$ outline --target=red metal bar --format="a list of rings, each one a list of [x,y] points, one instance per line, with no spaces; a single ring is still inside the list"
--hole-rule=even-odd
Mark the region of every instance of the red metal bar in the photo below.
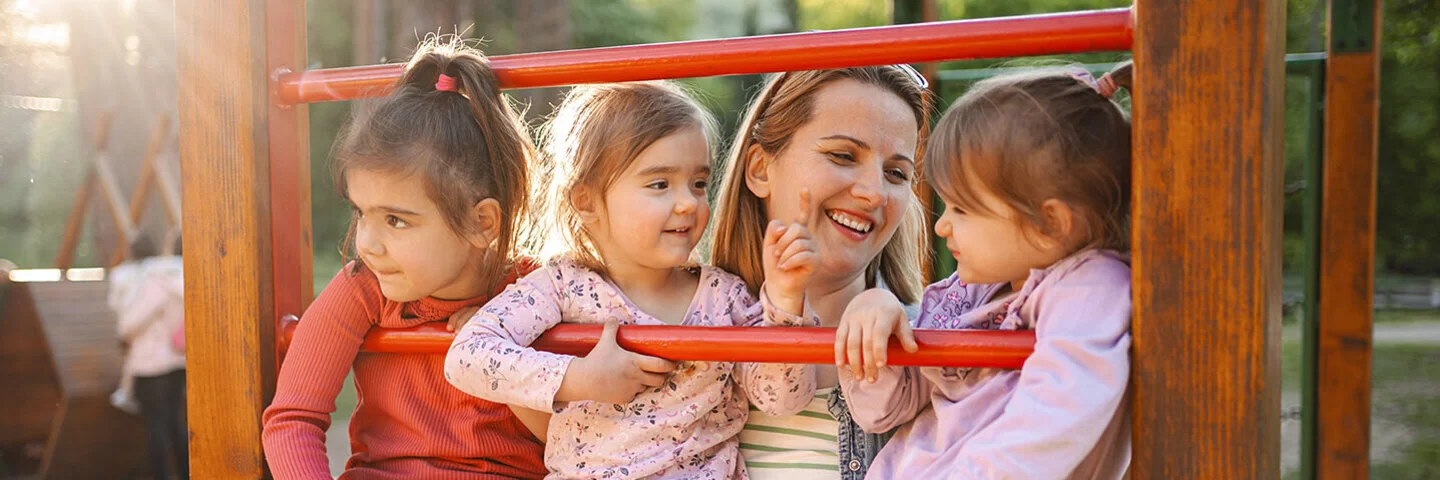
[[[794,327],[773,327],[755,328],[733,327],[635,326],[621,326],[617,335],[618,343],[629,351],[676,360],[707,361],[735,361],[825,364],[832,364],[835,328]],[[1034,349],[1035,340],[1034,331],[941,330],[923,330],[914,332],[920,348],[916,353],[905,352],[893,340],[889,350],[888,364],[907,366],[929,366],[1019,368]],[[454,339],[454,333],[446,331],[443,323],[431,323],[408,329],[372,329],[366,338],[361,351],[412,354],[445,354]],[[563,324],[554,327],[532,345],[536,349],[572,355],[586,355],[598,340],[602,325]],[[298,322],[291,316],[282,322],[281,349],[286,348]]]
[[[1132,46],[1133,17],[1129,8],[994,18],[828,31],[521,54],[491,57],[491,62],[504,88],[527,88],[579,84],[759,73],[888,64],[1127,50]],[[399,63],[289,73],[279,77],[278,101],[287,104],[333,101],[381,95],[404,68]]]

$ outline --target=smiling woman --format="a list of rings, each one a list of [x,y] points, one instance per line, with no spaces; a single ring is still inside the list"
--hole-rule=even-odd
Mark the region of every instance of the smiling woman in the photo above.
[[[868,288],[889,287],[905,304],[916,304],[922,284],[919,254],[927,241],[923,213],[912,189],[921,144],[925,141],[930,100],[922,85],[900,67],[886,66],[782,73],[771,78],[757,96],[737,134],[720,189],[712,245],[712,264],[738,274],[753,291],[769,280],[762,270],[761,237],[770,221],[804,218],[823,258],[807,292],[807,300],[824,325],[834,325],[853,296]],[[752,414],[740,439],[752,479],[860,479],[885,438],[865,433],[852,421],[838,389],[835,367],[817,366],[817,394],[800,414],[780,417]],[[807,192],[812,201],[803,202],[801,192]]]

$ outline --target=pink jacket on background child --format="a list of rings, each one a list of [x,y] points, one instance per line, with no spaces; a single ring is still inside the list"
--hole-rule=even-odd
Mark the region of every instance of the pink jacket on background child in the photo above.
[[[1034,270],[1019,292],[1004,301],[986,304],[1004,284],[970,285],[951,277],[926,288],[916,329],[965,329],[1036,330],[1036,349],[1021,370],[921,367],[885,367],[875,383],[857,381],[846,371],[839,376],[855,421],[867,431],[882,432],[902,425],[872,464],[866,479],[1012,478],[1023,479],[1117,479],[1126,476],[1131,454],[1128,398],[1131,298],[1129,261],[1119,253],[1091,250],[1073,255],[1044,270]]]

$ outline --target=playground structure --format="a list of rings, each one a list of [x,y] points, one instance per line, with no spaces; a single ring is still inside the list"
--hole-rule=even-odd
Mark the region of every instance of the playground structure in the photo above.
[[[159,195],[171,230],[180,226],[179,190],[175,179],[160,160],[172,127],[167,116],[158,117],[143,156],[140,175],[128,203],[123,196],[109,162],[107,147],[112,117],[102,113],[96,127],[95,154],[71,210],[53,270],[20,271],[0,278],[0,388],[14,397],[5,420],[0,422],[0,459],[12,473],[34,473],[41,478],[93,478],[117,475],[138,476],[148,471],[141,419],[112,407],[110,397],[119,385],[123,360],[114,314],[106,302],[110,284],[102,268],[71,268],[91,200],[97,193],[116,232],[115,249],[101,256],[103,264],[112,268],[125,260],[153,192]],[[43,445],[36,463],[32,459],[31,445]]]
[[[503,86],[510,88],[964,59],[1130,50],[1135,57],[1133,244],[1134,336],[1132,475],[1136,478],[1269,478],[1279,474],[1281,197],[1285,3],[1277,0],[1189,2],[1137,1],[1134,8],[504,56],[491,59]],[[197,478],[264,478],[259,418],[273,392],[284,318],[302,312],[312,297],[307,103],[375,95],[400,72],[396,65],[301,71],[305,64],[305,3],[280,0],[209,0],[178,3],[179,71],[189,364],[192,473]],[[1305,411],[1316,418],[1303,450],[1315,460],[1305,477],[1364,478],[1368,475],[1371,310],[1374,260],[1379,4],[1354,0],[1330,0],[1330,42],[1325,61],[1324,161],[1310,178],[1314,194],[1316,281],[1311,291],[1318,315],[1309,347],[1318,367],[1309,374],[1326,380],[1324,397],[1312,395]],[[814,348],[813,341],[795,337],[791,348]],[[370,348],[384,351],[395,346],[378,339]]]

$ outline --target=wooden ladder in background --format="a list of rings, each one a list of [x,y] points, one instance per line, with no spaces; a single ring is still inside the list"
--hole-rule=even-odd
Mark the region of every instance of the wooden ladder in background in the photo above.
[[[117,232],[117,241],[105,267],[114,267],[126,259],[130,244],[138,234],[137,225],[146,209],[151,188],[157,184],[161,202],[165,207],[168,227],[177,229],[181,223],[180,195],[176,179],[165,165],[161,164],[158,160],[170,134],[170,118],[163,113],[157,118],[145,151],[139,180],[128,201],[124,198],[109,162],[107,146],[112,117],[107,111],[101,114],[95,133],[93,162],[76,194],[75,202],[70,212],[55,263],[55,268],[64,269],[71,267],[92,195],[98,189]]]

